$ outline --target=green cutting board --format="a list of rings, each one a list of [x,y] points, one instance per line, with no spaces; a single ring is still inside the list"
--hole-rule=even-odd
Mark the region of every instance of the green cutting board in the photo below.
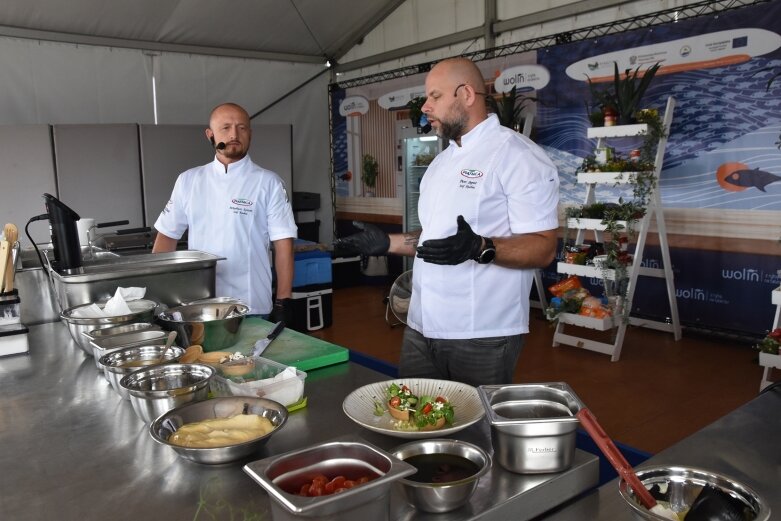
[[[288,366],[294,366],[301,371],[306,371],[330,365],[348,361],[349,357],[349,350],[285,327],[282,332],[268,347],[261,356]],[[273,328],[274,324],[270,322],[257,317],[246,317],[242,323],[239,340],[234,346],[224,351],[239,352],[246,354],[250,353],[256,341],[265,338]]]

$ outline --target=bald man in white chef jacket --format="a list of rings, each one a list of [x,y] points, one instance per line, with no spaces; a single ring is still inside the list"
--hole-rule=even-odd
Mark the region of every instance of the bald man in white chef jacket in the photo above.
[[[249,305],[251,314],[269,316],[274,321],[287,319],[289,324],[292,313],[292,286],[294,267],[293,242],[298,232],[283,181],[278,175],[253,163],[248,153],[251,140],[251,129],[249,114],[240,105],[225,103],[213,109],[205,134],[216,150],[212,163],[188,170],[178,177],[170,199],[154,225],[158,232],[152,252],[174,252],[178,241],[188,229],[188,248],[222,256],[227,259],[216,264],[216,296],[237,297]],[[276,274],[276,300],[272,300],[272,278],[269,253],[271,242],[274,246],[274,267]]]
[[[421,181],[418,214],[422,229],[411,233],[389,235],[371,224],[355,223],[364,231],[336,241],[337,246],[366,255],[396,254],[414,256],[411,296],[399,365],[399,376],[449,379],[475,385],[511,383],[524,336],[529,330],[529,296],[535,268],[547,266],[554,259],[557,245],[559,180],[557,170],[541,148],[526,137],[500,125],[496,114],[487,114],[484,78],[475,64],[466,58],[455,58],[436,63],[426,78],[426,103],[421,107],[433,129],[450,144],[429,166]]]

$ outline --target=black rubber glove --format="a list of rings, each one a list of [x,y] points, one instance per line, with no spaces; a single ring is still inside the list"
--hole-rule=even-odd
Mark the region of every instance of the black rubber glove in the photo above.
[[[354,221],[352,225],[363,231],[334,241],[334,246],[343,249],[347,251],[365,256],[381,256],[387,254],[390,246],[390,239],[387,233],[376,226],[371,224]]]
[[[456,265],[468,260],[475,259],[481,251],[483,241],[482,237],[473,232],[471,228],[460,214],[457,218],[457,234],[441,239],[426,240],[417,249],[417,256],[426,262],[443,265]]]
[[[276,323],[282,321],[287,325],[291,325],[293,321],[293,304],[291,298],[282,298],[280,299],[276,299],[269,317],[269,321]]]

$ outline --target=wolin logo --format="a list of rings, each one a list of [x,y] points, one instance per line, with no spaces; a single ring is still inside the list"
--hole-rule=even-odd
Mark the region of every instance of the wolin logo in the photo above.
[[[473,179],[482,177],[484,175],[481,171],[472,169],[464,169],[459,173],[463,176],[467,178]]]
[[[240,198],[236,198],[231,200],[232,203],[237,205],[244,206],[252,206],[253,202],[249,200]]]

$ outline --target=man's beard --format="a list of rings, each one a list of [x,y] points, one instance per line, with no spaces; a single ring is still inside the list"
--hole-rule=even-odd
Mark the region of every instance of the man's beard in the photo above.
[[[447,121],[440,119],[440,126],[438,134],[444,139],[457,141],[464,133],[468,119],[466,113],[458,107],[452,112],[456,112],[455,116]]]

